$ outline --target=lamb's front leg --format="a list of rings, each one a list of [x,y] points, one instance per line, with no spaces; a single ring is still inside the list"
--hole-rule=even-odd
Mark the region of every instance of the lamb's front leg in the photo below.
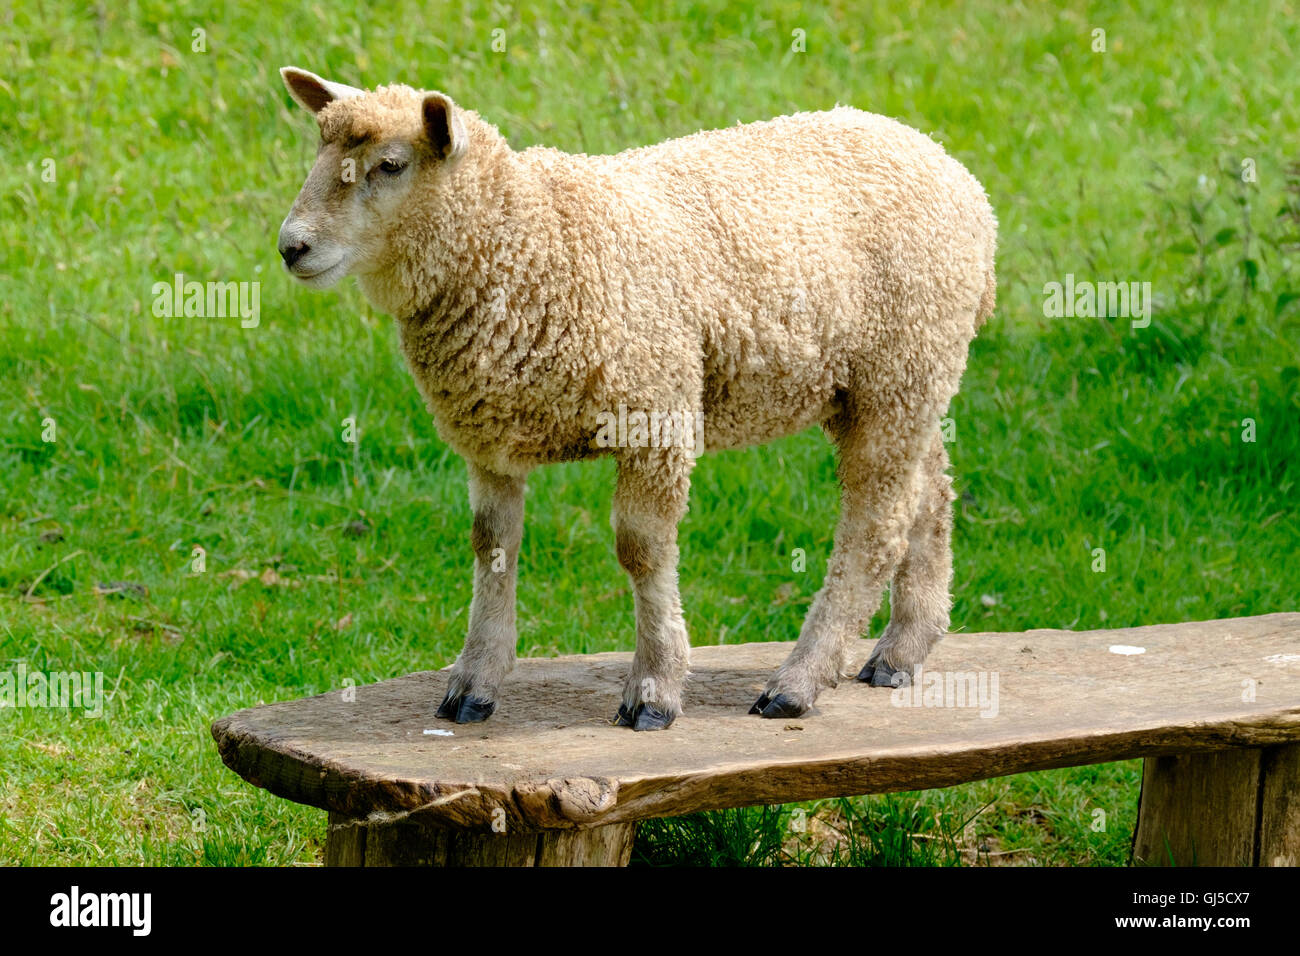
[[[682,613],[677,576],[677,524],[686,512],[692,458],[678,449],[636,449],[621,457],[612,515],[618,560],[632,582],[636,621],[636,650],[615,723],[640,731],[667,728],[682,711],[681,697],[689,663],[689,642]]]
[[[471,540],[475,558],[473,590],[466,642],[452,669],[448,692],[436,715],[463,723],[486,720],[494,711],[501,682],[515,664],[517,640],[515,594],[518,552],[522,537],[524,489],[524,479],[497,475],[469,464],[469,498],[474,513]]]

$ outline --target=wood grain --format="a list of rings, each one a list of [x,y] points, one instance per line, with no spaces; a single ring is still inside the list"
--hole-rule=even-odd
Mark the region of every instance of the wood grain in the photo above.
[[[1300,743],[1266,749],[1262,757],[1262,782],[1261,787],[1259,836],[1256,865],[1300,867]]]
[[[1237,749],[1205,754],[1181,754],[1146,758],[1133,851],[1134,865],[1181,866],[1252,866],[1259,799],[1261,749]]]
[[[630,860],[635,832],[634,822],[577,830],[523,831],[503,834],[448,828],[410,817],[394,822],[370,824],[331,813],[324,860],[326,866],[374,867],[387,866],[435,867],[458,866],[559,867],[564,866],[626,866]]]
[[[212,730],[224,762],[245,779],[282,797],[328,810],[342,819],[380,820],[416,814],[422,823],[490,831],[494,818],[511,834],[538,829],[579,829],[707,809],[930,788],[1026,771],[1134,758],[1291,744],[1300,741],[1300,613],[1085,632],[1038,630],[1009,634],[955,634],[945,638],[927,661],[930,673],[982,672],[997,680],[996,713],[971,706],[925,706],[924,693],[909,694],[904,707],[892,691],[847,681],[824,693],[813,711],[796,720],[765,720],[745,713],[791,644],[750,644],[694,648],[684,714],[667,732],[639,733],[611,726],[630,653],[521,660],[504,687],[495,717],[480,725],[456,725],[433,716],[446,688],[447,673],[427,671],[355,689],[351,703],[339,692],[244,710],[216,722]],[[851,666],[864,663],[873,642],[861,641]],[[1115,654],[1113,645],[1142,646],[1143,654]],[[428,729],[451,730],[454,736],[425,735]]]

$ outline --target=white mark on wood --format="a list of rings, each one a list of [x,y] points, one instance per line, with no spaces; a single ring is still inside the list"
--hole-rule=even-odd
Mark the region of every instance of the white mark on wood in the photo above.
[[[1109,646],[1109,652],[1121,655],[1140,655],[1146,652],[1146,648],[1129,645],[1117,645]]]
[[[430,736],[437,736],[450,737],[454,736],[454,732],[450,730],[440,729],[423,729],[423,735]]]
[[[1274,654],[1265,657],[1264,661],[1280,667],[1285,667],[1292,664],[1300,662],[1300,654]]]

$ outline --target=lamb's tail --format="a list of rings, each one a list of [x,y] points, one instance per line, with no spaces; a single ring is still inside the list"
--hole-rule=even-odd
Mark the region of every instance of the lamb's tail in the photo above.
[[[996,279],[995,270],[990,266],[986,276],[986,286],[979,303],[975,325],[976,330],[983,326],[992,315],[996,304]]]

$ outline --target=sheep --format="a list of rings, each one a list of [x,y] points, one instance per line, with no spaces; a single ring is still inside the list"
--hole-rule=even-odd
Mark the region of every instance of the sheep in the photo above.
[[[440,92],[393,85],[365,92],[289,66],[280,72],[292,98],[316,116],[322,134],[318,157],[279,232],[279,250],[289,273],[311,288],[325,288],[352,274],[372,306],[396,318],[403,353],[441,438],[467,462],[474,566],[468,633],[437,715],[463,724],[491,716],[516,655],[515,587],[527,474],[540,465],[612,455],[618,464],[611,519],[618,561],[632,581],[637,645],[614,723],[641,731],[667,728],[681,713],[690,649],[678,587],[678,524],[687,511],[690,476],[698,452],[760,444],[819,424],[837,448],[841,507],[826,575],[792,650],[749,711],[770,719],[799,716],[841,678],[891,580],[892,617],[856,679],[877,688],[905,683],[950,625],[952,490],[940,423],[964,373],[969,343],[994,310],[996,219],[981,184],[934,140],[892,119],[844,107],[694,134],[613,155],[567,154],[545,146],[514,151],[494,126]]]

